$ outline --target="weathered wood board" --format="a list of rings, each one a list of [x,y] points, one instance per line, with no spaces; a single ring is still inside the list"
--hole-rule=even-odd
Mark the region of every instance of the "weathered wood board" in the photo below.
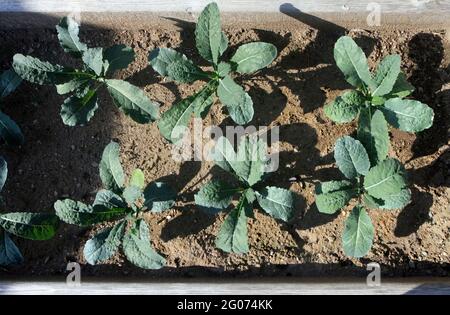
[[[216,0],[220,8],[224,22],[233,23],[238,19],[250,23],[258,21],[275,22],[282,20],[287,21],[292,14],[311,14],[329,21],[347,23],[365,27],[368,16],[373,13],[381,15],[381,23],[386,24],[419,25],[432,26],[439,25],[450,26],[450,0],[298,0],[293,1],[285,0]],[[180,18],[186,20],[194,20],[203,7],[213,0],[193,0],[189,1],[179,0],[69,0],[0,0],[0,28],[50,26],[55,20],[68,13],[81,14],[84,22],[97,26],[108,28],[135,28],[146,27],[162,16]]]
[[[441,278],[413,279],[408,280],[400,279],[391,279],[387,282],[383,282],[377,287],[368,287],[364,279],[347,281],[335,279],[324,279],[317,281],[309,279],[282,279],[262,280],[250,279],[246,281],[215,281],[209,280],[161,282],[160,281],[148,282],[103,281],[95,280],[83,281],[79,287],[68,286],[63,279],[59,281],[0,281],[0,294],[66,294],[73,295],[82,294],[97,295],[120,294],[141,294],[154,295],[163,294],[184,295],[188,294],[199,295],[208,295],[212,292],[216,295],[237,295],[242,294],[263,295],[274,295],[333,294],[358,295],[409,294],[450,295],[450,280]]]
[[[404,14],[416,12],[437,11],[441,12],[450,10],[450,1],[444,0],[380,0],[376,1],[370,0],[300,0],[295,1],[277,0],[216,0],[223,12],[278,12],[281,5],[288,3],[305,12],[361,12],[370,11],[369,7],[376,3],[380,5],[383,12]],[[191,1],[169,0],[129,0],[125,1],[119,0],[67,0],[63,1],[57,0],[2,0],[0,3],[0,11],[35,12],[64,12],[71,11],[92,12],[170,12],[189,11],[198,12],[211,0],[195,0]]]

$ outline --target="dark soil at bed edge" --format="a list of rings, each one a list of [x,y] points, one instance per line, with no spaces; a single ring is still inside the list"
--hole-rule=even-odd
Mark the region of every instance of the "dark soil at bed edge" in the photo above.
[[[398,52],[402,57],[402,68],[416,87],[415,98],[432,106],[436,113],[434,126],[417,136],[391,129],[392,145],[390,155],[404,162],[409,173],[413,197],[410,205],[399,211],[370,211],[377,232],[371,254],[362,259],[348,259],[342,252],[340,238],[344,221],[352,206],[334,216],[320,215],[314,205],[314,185],[319,181],[335,179],[339,175],[334,168],[332,152],[336,139],[354,132],[355,124],[335,125],[323,115],[323,105],[349,87],[334,64],[332,52],[335,39],[348,30],[336,26],[323,31],[294,22],[290,24],[253,29],[236,26],[225,28],[231,44],[225,55],[230,56],[238,44],[258,40],[274,43],[279,49],[279,56],[269,68],[242,80],[253,99],[256,113],[252,125],[280,126],[280,170],[269,180],[271,184],[292,189],[301,195],[305,205],[290,224],[278,222],[259,211],[249,225],[250,254],[246,255],[228,255],[215,248],[214,239],[224,216],[210,217],[189,204],[178,203],[172,210],[159,214],[149,214],[145,217],[152,227],[152,236],[156,249],[167,257],[168,267],[158,271],[147,271],[134,267],[120,253],[105,265],[87,266],[82,256],[83,244],[100,227],[84,229],[63,224],[54,240],[42,242],[17,240],[26,260],[24,265],[0,271],[1,275],[65,275],[67,262],[74,261],[81,262],[83,275],[116,276],[265,276],[344,276],[365,274],[365,263],[380,262],[384,275],[401,276],[423,275],[446,276],[450,271],[449,153],[448,138],[450,83],[447,34],[445,30],[404,30],[393,27],[374,30],[349,30],[370,57],[372,68],[384,55]],[[161,137],[155,124],[138,125],[117,111],[106,94],[101,96],[99,111],[87,126],[71,128],[63,125],[58,112],[64,99],[52,88],[24,83],[20,90],[6,100],[3,110],[22,126],[26,139],[25,145],[20,148],[0,147],[9,164],[9,177],[3,194],[6,211],[53,211],[53,204],[57,199],[68,198],[90,202],[99,188],[98,163],[104,146],[113,139],[120,143],[124,167],[128,173],[136,167],[143,169],[148,181],[163,178],[181,192],[193,192],[212,176],[228,177],[209,163],[192,162],[178,163],[171,159],[171,146]],[[82,32],[82,37],[91,47],[122,42],[133,47],[137,54],[136,62],[117,75],[143,88],[151,98],[159,101],[164,111],[175,102],[199,89],[201,82],[191,85],[178,85],[161,79],[147,65],[148,52],[159,46],[177,48],[199,63],[205,65],[196,52],[193,41],[193,24],[177,22],[182,31],[175,28],[127,31],[93,30]],[[9,68],[13,53],[20,52],[63,64],[77,64],[59,48],[55,30],[30,30],[0,31],[1,69]],[[204,126],[232,124],[217,104],[204,122]],[[297,174],[299,180],[292,184],[288,179]]]

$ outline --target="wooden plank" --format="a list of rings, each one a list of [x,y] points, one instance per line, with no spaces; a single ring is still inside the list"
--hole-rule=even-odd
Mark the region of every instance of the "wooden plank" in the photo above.
[[[0,11],[7,12],[70,12],[74,11],[79,12],[198,12],[211,0],[193,0],[189,1],[179,0],[153,0],[149,1],[143,0],[63,0],[2,0],[0,3]],[[371,0],[298,0],[289,2],[303,12],[336,12],[347,13],[364,12],[368,11],[368,5],[375,2],[381,5],[381,9],[383,13],[396,13],[403,14],[434,11],[443,14],[450,12],[450,1],[444,0],[379,0],[375,1]],[[279,12],[280,6],[290,1],[282,0],[216,0],[223,12]]]
[[[223,281],[211,280],[160,282],[162,281],[146,282],[139,281],[133,282],[92,280],[85,281],[78,287],[70,287],[63,281],[0,281],[0,294],[6,295],[11,294],[68,294],[72,295],[81,294],[97,295],[118,294],[145,294],[152,295],[159,294],[182,295],[190,294],[197,295],[207,295],[213,293],[217,295],[237,295],[250,293],[257,295],[294,295],[315,294],[326,295],[331,294],[362,295],[373,294],[377,295],[388,294],[429,294],[450,295],[450,279],[413,279],[409,280],[399,279],[395,281],[382,282],[379,287],[368,287],[364,280],[341,280],[331,279],[318,281],[297,279],[292,280],[278,279],[264,280],[252,279],[245,281]]]

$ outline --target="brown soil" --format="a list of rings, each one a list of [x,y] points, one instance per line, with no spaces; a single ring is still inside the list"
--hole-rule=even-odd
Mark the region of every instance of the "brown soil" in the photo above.
[[[282,25],[254,28],[236,25],[226,27],[231,47],[225,54],[229,57],[239,44],[259,40],[275,43],[279,50],[279,56],[269,68],[242,80],[253,99],[256,111],[253,125],[280,126],[281,155],[280,170],[269,179],[270,183],[297,191],[303,198],[305,204],[294,221],[287,224],[277,221],[257,210],[255,218],[249,222],[250,254],[241,256],[225,254],[214,247],[214,239],[224,215],[211,217],[196,209],[192,202],[178,202],[175,208],[162,214],[149,214],[145,217],[151,225],[155,248],[167,256],[168,267],[158,271],[145,271],[133,266],[120,254],[108,263],[100,266],[85,265],[82,255],[83,244],[96,229],[85,229],[63,224],[54,240],[42,242],[17,240],[26,260],[25,264],[0,273],[20,275],[56,275],[65,273],[67,261],[83,262],[83,275],[187,276],[224,275],[298,275],[311,276],[364,274],[367,262],[377,262],[385,267],[381,270],[388,275],[448,275],[450,270],[449,153],[448,135],[450,94],[449,41],[445,30],[385,28],[373,30],[349,30],[329,24],[323,29],[293,21]],[[340,237],[349,208],[334,216],[319,214],[314,204],[314,185],[319,181],[335,179],[339,176],[333,165],[332,149],[337,138],[355,131],[355,124],[335,125],[323,116],[323,105],[348,88],[332,57],[334,41],[347,30],[370,56],[371,67],[390,52],[402,55],[402,68],[416,87],[415,98],[432,106],[436,114],[434,126],[418,136],[391,129],[392,146],[390,154],[405,164],[409,172],[413,195],[411,204],[399,211],[369,211],[377,231],[371,254],[362,259],[349,259],[342,253]],[[3,109],[20,124],[26,137],[26,144],[20,148],[1,148],[9,163],[10,174],[3,194],[7,211],[52,211],[53,203],[60,198],[69,198],[90,202],[99,188],[98,164],[103,148],[113,138],[121,144],[123,164],[127,172],[137,167],[143,169],[148,181],[162,178],[183,193],[187,201],[207,178],[226,175],[209,163],[192,162],[176,163],[171,158],[171,146],[161,137],[155,124],[138,125],[117,111],[106,94],[102,96],[100,108],[87,127],[65,127],[58,114],[63,100],[52,87],[45,87],[24,83],[18,92],[7,99]],[[124,43],[133,47],[137,54],[136,61],[118,75],[143,88],[151,98],[160,102],[165,110],[175,102],[199,89],[201,82],[191,85],[178,85],[162,80],[147,64],[148,52],[157,47],[175,47],[203,65],[193,45],[193,24],[175,20],[176,27],[127,31],[93,29],[82,32],[82,38],[91,46],[107,46],[113,43]],[[59,46],[54,29],[0,31],[1,69],[9,68],[13,53],[20,52],[63,64],[76,64]],[[233,125],[217,104],[203,124]],[[288,180],[297,174],[297,182]]]

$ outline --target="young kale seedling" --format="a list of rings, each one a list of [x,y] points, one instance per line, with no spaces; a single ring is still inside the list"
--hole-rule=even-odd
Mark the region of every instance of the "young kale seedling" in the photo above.
[[[23,143],[24,139],[23,135],[18,125],[7,115],[0,110],[0,137],[4,140],[6,144],[11,145],[19,145]],[[22,80],[13,70],[8,70],[3,72],[0,76],[0,109],[4,98],[14,91],[20,84]]]
[[[372,166],[385,159],[389,149],[389,138],[387,122],[394,127],[409,132],[419,132],[430,127],[433,121],[434,114],[432,109],[421,102],[404,98],[408,96],[414,91],[414,87],[407,82],[405,74],[400,70],[401,60],[400,55],[390,55],[384,58],[372,76],[370,72],[365,54],[349,36],[343,36],[336,42],[334,50],[334,57],[337,65],[344,75],[346,80],[357,89],[346,92],[324,108],[324,112],[333,121],[339,123],[349,122],[358,117],[357,137],[363,144],[367,151]]]
[[[7,266],[21,264],[23,261],[23,257],[20,251],[11,238],[10,235],[14,235],[25,239],[36,240],[46,240],[50,239],[55,235],[59,225],[59,221],[56,215],[53,214],[43,213],[13,212],[14,213],[0,213],[0,266]],[[7,164],[3,157],[0,156],[0,192],[1,192],[7,179],[8,171]]]
[[[245,253],[249,251],[247,231],[247,219],[253,216],[253,204],[256,199],[261,208],[272,217],[286,222],[293,218],[298,197],[295,193],[282,188],[261,185],[260,181],[265,177],[268,161],[266,151],[267,147],[264,141],[258,140],[251,136],[243,136],[236,153],[227,138],[219,138],[212,152],[211,157],[219,167],[235,175],[240,185],[231,185],[223,181],[213,180],[203,186],[195,196],[195,203],[203,209],[212,213],[216,213],[226,209],[231,203],[234,195],[238,195],[238,202],[235,208],[229,213],[221,227],[216,240],[216,246],[226,252]]]
[[[88,226],[113,221],[115,226],[104,229],[86,242],[84,249],[84,255],[87,262],[92,265],[106,261],[116,253],[121,244],[125,255],[130,262],[139,267],[147,269],[159,269],[165,265],[165,259],[153,249],[150,239],[150,230],[146,222],[141,216],[147,211],[158,212],[168,209],[174,204],[175,194],[169,186],[161,182],[153,182],[145,187],[145,180],[143,172],[139,169],[134,170],[127,187],[124,186],[125,178],[119,155],[119,145],[112,141],[104,150],[99,167],[100,176],[105,189],[100,190],[96,195],[93,205],[89,205],[69,199],[57,201],[54,206],[58,217],[64,222],[80,226]]]
[[[105,87],[118,108],[138,123],[147,123],[159,118],[158,105],[150,100],[141,89],[125,81],[108,78],[117,70],[125,68],[134,60],[134,53],[133,49],[124,45],[115,45],[107,49],[99,48],[88,48],[85,44],[80,42],[78,35],[80,26],[70,17],[64,17],[57,27],[59,41],[63,49],[74,57],[82,59],[84,65],[81,70],[68,68],[42,61],[34,57],[15,54],[13,61],[14,69],[23,79],[36,84],[55,84],[58,94],[73,94],[64,101],[60,113],[64,124],[71,126],[83,125],[90,121],[98,107],[98,96],[97,92],[100,88]]]
[[[361,142],[350,137],[346,136],[337,140],[335,146],[334,155],[338,168],[348,180],[324,182],[316,187],[316,204],[320,213],[332,214],[347,205],[352,198],[358,198],[358,202],[351,212],[346,221],[342,239],[343,248],[346,255],[353,257],[363,257],[368,253],[373,243],[374,229],[370,218],[363,206],[372,209],[395,209],[402,208],[410,202],[411,192],[407,187],[406,174],[404,167],[396,159],[388,158],[371,167],[368,153]]]
[[[159,48],[150,53],[149,60],[150,64],[160,75],[181,83],[189,83],[199,80],[207,80],[207,84],[198,92],[174,105],[164,113],[158,123],[161,134],[171,142],[175,142],[182,138],[183,130],[188,124],[193,113],[196,117],[205,118],[217,95],[222,104],[225,105],[233,121],[240,125],[246,124],[252,120],[254,112],[252,99],[244,89],[234,81],[231,73],[236,72],[240,74],[250,74],[269,65],[276,58],[277,50],[274,45],[262,42],[256,42],[245,44],[239,47],[229,62],[220,62],[220,58],[228,46],[228,40],[221,28],[220,14],[217,4],[213,2],[206,6],[199,16],[195,32],[196,47],[200,55],[213,66],[213,72],[205,72],[192,62],[184,55],[169,48]]]

